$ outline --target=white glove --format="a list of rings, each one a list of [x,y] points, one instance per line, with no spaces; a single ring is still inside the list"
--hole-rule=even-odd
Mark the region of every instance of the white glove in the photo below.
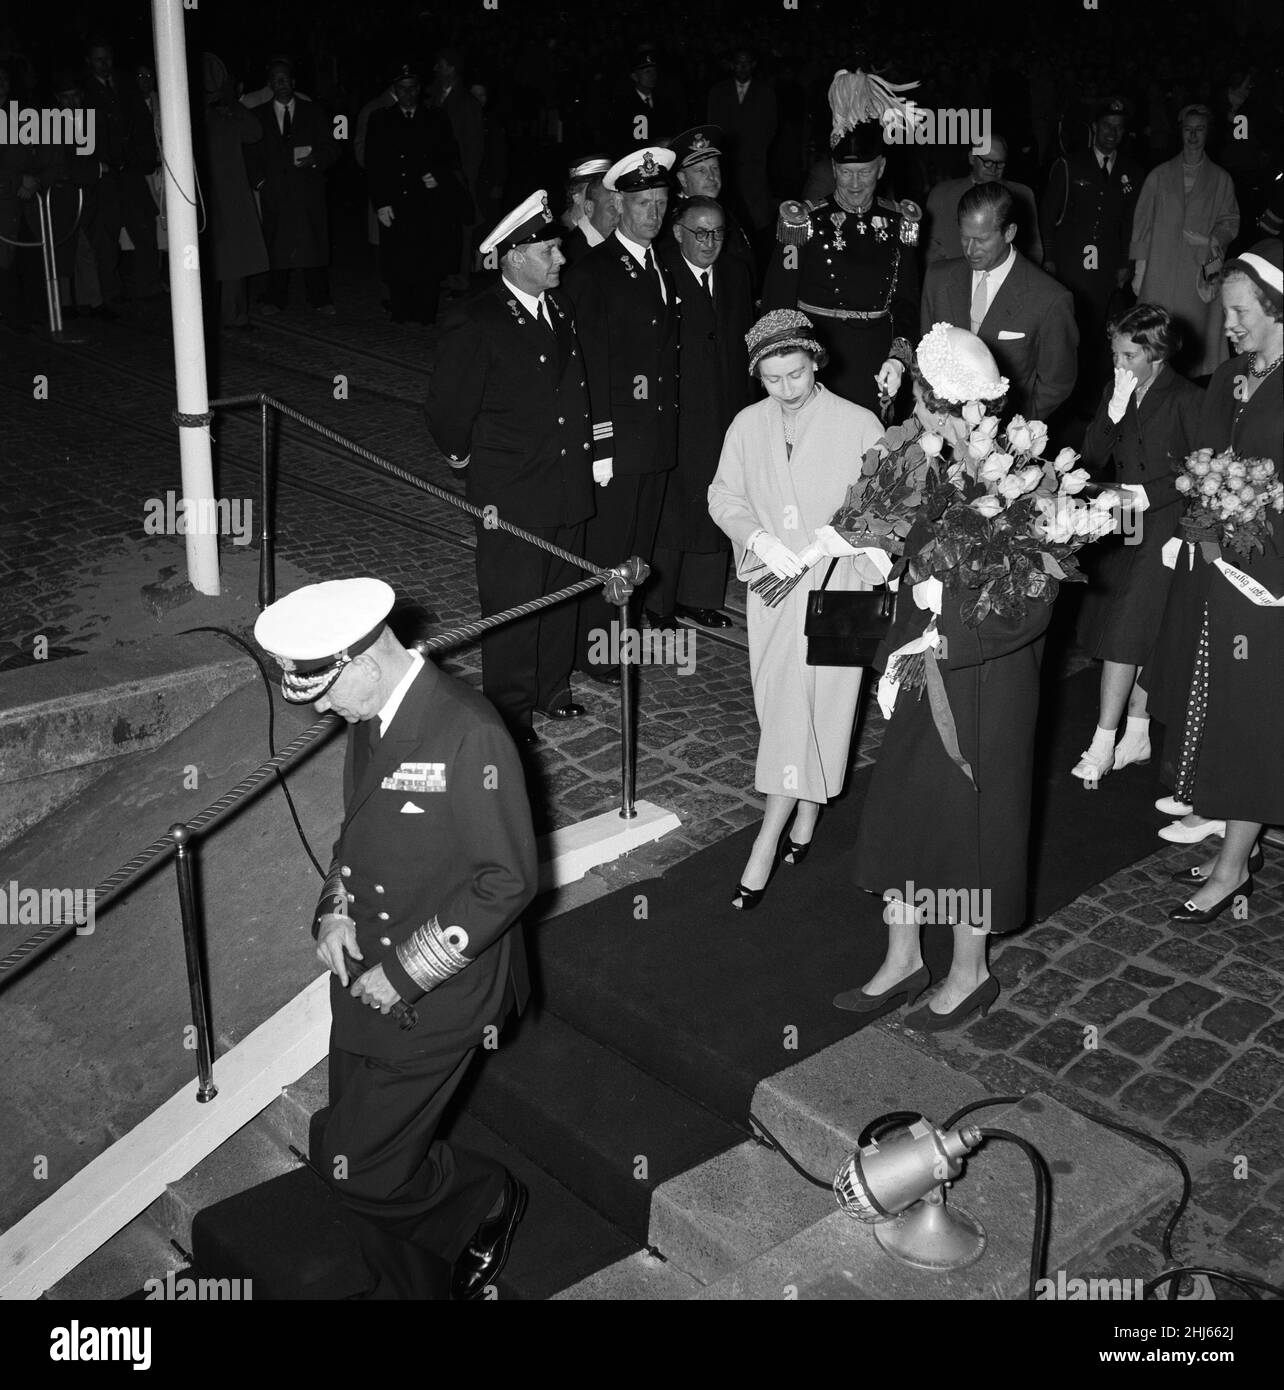
[[[1140,296],[1142,283],[1144,279],[1147,261],[1138,259],[1135,263],[1134,272],[1131,288],[1134,295]]]
[[[1126,412],[1128,403],[1137,387],[1137,380],[1133,373],[1125,368],[1116,368],[1114,374],[1114,386],[1112,394],[1107,405],[1107,414],[1111,421],[1117,424],[1122,420]]]
[[[814,543],[822,556],[841,557],[858,555],[859,551],[841,536],[832,525],[826,525],[817,530]]]
[[[468,467],[470,462],[470,454],[461,459],[447,458],[448,466],[454,470],[462,470]]]
[[[386,228],[390,227],[394,219],[395,214],[391,206],[385,206],[378,209],[376,213],[378,220],[382,226]]]
[[[915,603],[919,608],[930,611],[935,615],[940,615],[942,611],[943,584],[937,577],[930,577],[913,585],[913,595]]]
[[[898,359],[887,359],[880,368],[875,379],[880,393],[888,397],[894,397],[900,389],[904,374],[904,366]]]
[[[1129,506],[1134,513],[1141,513],[1148,509],[1150,505],[1149,499],[1144,485],[1127,484],[1120,484],[1119,489],[1123,495],[1123,504]]]
[[[592,473],[594,482],[603,487],[607,486],[613,477],[613,459],[604,459],[594,461],[592,465]]]
[[[799,556],[774,535],[764,530],[751,539],[750,547],[776,577],[781,579],[792,578],[802,574],[808,567]]]
[[[422,181],[425,188],[431,190],[438,187],[438,182],[430,172],[422,176]]]

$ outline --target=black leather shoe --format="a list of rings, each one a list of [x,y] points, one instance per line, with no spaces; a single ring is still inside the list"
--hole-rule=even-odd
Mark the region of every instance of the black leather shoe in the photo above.
[[[842,1010],[860,1013],[872,1012],[895,1001],[902,1002],[907,1007],[912,1006],[931,982],[930,973],[925,965],[888,989],[877,994],[869,994],[858,988],[841,993],[833,999],[834,1006]]]
[[[1170,876],[1172,880],[1179,883],[1197,886],[1207,882],[1208,875],[1202,873],[1199,865],[1195,865],[1174,873]],[[1250,873],[1255,873],[1261,870],[1264,864],[1264,854],[1259,846],[1250,856],[1247,862],[1247,868]]]
[[[584,716],[587,712],[585,707],[568,699],[565,703],[546,709],[537,708],[537,712],[550,719],[557,720],[566,720],[578,718]]]
[[[710,608],[694,608],[679,604],[675,608],[676,616],[684,618],[699,625],[713,629],[729,628],[733,625],[731,619],[718,610]]]
[[[510,1173],[506,1173],[502,1207],[499,1215],[481,1223],[464,1251],[455,1262],[451,1283],[451,1298],[456,1301],[476,1300],[497,1280],[508,1259],[514,1233],[525,1212],[528,1198],[527,1188]]]
[[[981,1017],[985,1017],[1000,993],[1000,984],[997,978],[990,975],[954,1009],[944,1014],[932,1012],[930,1005],[924,1005],[902,1019],[906,1028],[918,1031],[930,1032],[945,1031],[958,1027],[979,1010]]]
[[[531,726],[513,727],[510,731],[515,742],[519,748],[525,748],[537,746],[542,741]]]
[[[1255,885],[1251,873],[1238,887],[1207,909],[1199,909],[1193,902],[1189,900],[1168,913],[1168,919],[1174,921],[1206,924],[1216,919],[1241,896],[1248,897],[1253,893]]]

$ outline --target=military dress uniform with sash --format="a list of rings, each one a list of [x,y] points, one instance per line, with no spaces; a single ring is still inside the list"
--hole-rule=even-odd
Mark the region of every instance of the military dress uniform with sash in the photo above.
[[[919,277],[916,259],[921,213],[915,204],[876,197],[865,215],[846,211],[834,197],[820,202],[787,201],[781,205],[777,228],[778,246],[769,258],[761,309],[795,308],[810,316],[831,359],[821,375],[826,385],[838,395],[878,413],[877,372],[890,357],[908,365],[912,343],[918,338]]]

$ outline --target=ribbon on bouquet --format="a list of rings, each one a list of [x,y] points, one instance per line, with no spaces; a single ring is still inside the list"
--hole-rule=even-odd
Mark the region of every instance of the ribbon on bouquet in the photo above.
[[[1257,606],[1284,608],[1284,594],[1278,597],[1252,577],[1230,564],[1217,553],[1206,556],[1230,584]],[[1188,546],[1187,564],[1193,563],[1194,543],[1174,536],[1166,543],[1161,552],[1162,563],[1169,568],[1176,568],[1177,560],[1183,546]]]
[[[880,679],[877,692],[880,708],[885,719],[891,719],[902,683],[896,673],[900,664],[921,653],[924,659],[925,683],[933,720],[947,754],[976,790],[976,784],[972,768],[962,755],[957,735],[957,731],[939,667],[937,650],[941,637],[933,622],[922,635],[909,641],[890,655],[883,675]]]

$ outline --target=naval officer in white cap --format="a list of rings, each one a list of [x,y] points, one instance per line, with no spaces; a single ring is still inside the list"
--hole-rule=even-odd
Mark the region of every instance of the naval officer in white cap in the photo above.
[[[482,253],[498,256],[502,275],[497,283],[447,316],[425,412],[431,434],[453,467],[467,466],[464,474],[467,500],[575,555],[583,554],[585,524],[594,511],[591,440],[585,365],[569,303],[558,289],[563,259],[559,248],[560,226],[551,216],[545,191],[537,190],[498,224],[481,243]],[[495,630],[482,639],[483,688],[522,747],[537,743],[532,714],[558,721],[579,717],[585,709],[571,698],[570,677],[576,654],[576,603],[568,600]],[[564,588],[585,577],[585,570],[479,519],[475,560],[481,612],[485,617]]]
[[[398,641],[386,623],[394,591],[378,578],[356,578],[305,586],[266,608],[255,624],[256,639],[283,667],[282,692],[287,700],[334,712],[350,724],[344,772],[344,818],[313,923],[318,958],[331,972],[330,1109],[318,1158],[338,1197],[372,1274],[369,1298],[478,1298],[499,1274],[525,1206],[526,1191],[500,1164],[436,1139],[440,1118],[489,1026],[500,1024],[530,993],[518,917],[537,889],[535,844],[520,762],[501,721],[483,697]],[[413,1008],[401,1025],[387,1014],[401,1001]]]
[[[587,529],[585,556],[602,566],[613,566],[636,554],[650,565],[668,475],[677,458],[678,295],[669,271],[657,259],[652,244],[662,231],[668,200],[668,179],[676,157],[671,149],[649,146],[636,150],[615,163],[604,177],[604,187],[614,195],[621,221],[612,236],[568,270],[564,287],[575,308],[577,328],[585,356],[593,436],[593,476],[598,485],[597,512]],[[598,647],[594,632],[609,633],[617,611],[595,592],[580,603],[579,660],[582,669],[602,683],[619,683],[618,666],[594,666],[590,656]]]

